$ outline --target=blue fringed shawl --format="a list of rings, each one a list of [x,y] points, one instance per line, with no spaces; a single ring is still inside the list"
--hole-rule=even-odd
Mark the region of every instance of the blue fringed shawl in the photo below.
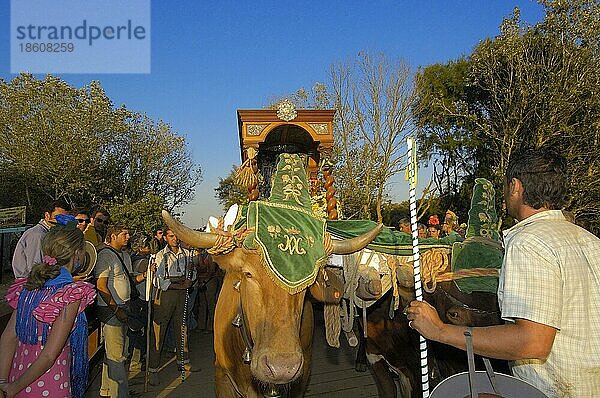
[[[33,311],[45,300],[49,298],[61,288],[74,281],[66,268],[61,268],[60,274],[55,278],[46,282],[43,287],[30,291],[23,288],[18,299],[16,323],[16,334],[22,343],[34,345],[41,344],[46,345],[50,324],[38,321],[33,315]],[[87,336],[87,321],[85,313],[81,312],[76,316],[75,327],[70,336],[70,348],[71,352],[70,375],[71,392],[73,398],[83,398],[87,386],[88,376]]]

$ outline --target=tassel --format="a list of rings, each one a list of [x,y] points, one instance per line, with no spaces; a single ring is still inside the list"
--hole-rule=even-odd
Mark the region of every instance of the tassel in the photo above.
[[[234,179],[235,184],[242,187],[247,188],[255,185],[258,183],[258,179],[253,170],[251,163],[252,159],[247,159],[236,171]]]
[[[76,325],[70,336],[70,344],[71,354],[70,373],[71,393],[73,398],[83,398],[88,382],[88,356],[87,333],[87,321],[84,311],[78,314],[76,321]]]
[[[253,148],[249,146],[246,151],[247,158],[239,168],[238,168],[234,177],[234,181],[237,185],[248,189],[257,185],[258,183],[258,178],[254,172],[253,167],[253,161],[257,155],[257,151]]]

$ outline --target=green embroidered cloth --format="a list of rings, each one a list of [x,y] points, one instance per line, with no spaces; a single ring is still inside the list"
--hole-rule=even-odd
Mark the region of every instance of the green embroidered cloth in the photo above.
[[[327,258],[323,244],[325,225],[324,221],[313,217],[310,213],[298,208],[287,207],[280,204],[261,201],[250,202],[247,215],[248,224],[255,228],[252,238],[255,249],[260,251],[268,272],[278,285],[295,294],[314,282],[317,275],[318,268],[326,262]]]
[[[244,240],[244,246],[258,250],[268,273],[276,284],[293,294],[303,290],[315,281],[319,267],[326,263],[327,257],[324,246],[325,221],[313,216],[305,169],[305,159],[295,154],[280,154],[276,171],[271,178],[272,187],[269,201],[254,201],[248,205],[245,220],[248,227],[255,230]],[[242,225],[244,217],[240,215],[236,222],[236,227]]]
[[[502,265],[503,253],[499,240],[498,219],[495,208],[495,191],[491,182],[482,178],[476,178],[469,213],[466,241],[459,243],[455,243],[452,248],[452,258],[451,263],[453,271],[477,268],[487,268],[500,269]],[[476,291],[497,293],[498,283],[498,277],[488,276],[459,279],[454,281],[462,292],[469,293]]]

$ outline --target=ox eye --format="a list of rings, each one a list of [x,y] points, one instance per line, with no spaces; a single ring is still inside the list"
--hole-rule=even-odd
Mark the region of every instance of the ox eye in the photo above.
[[[252,274],[250,272],[246,271],[243,272],[244,277],[248,279],[251,278],[252,278]]]

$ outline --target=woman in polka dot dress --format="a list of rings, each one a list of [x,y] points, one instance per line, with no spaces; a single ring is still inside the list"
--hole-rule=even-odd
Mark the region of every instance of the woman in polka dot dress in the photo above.
[[[82,232],[71,223],[53,227],[42,240],[43,262],[34,266],[28,278],[18,279],[11,287],[6,298],[10,306],[15,309],[0,341],[0,397],[49,397],[54,398],[69,397],[82,398],[87,384],[88,369],[87,344],[87,322],[83,312],[86,306],[93,302],[96,294],[93,285],[82,281],[74,282],[70,272],[84,257],[84,240]]]

